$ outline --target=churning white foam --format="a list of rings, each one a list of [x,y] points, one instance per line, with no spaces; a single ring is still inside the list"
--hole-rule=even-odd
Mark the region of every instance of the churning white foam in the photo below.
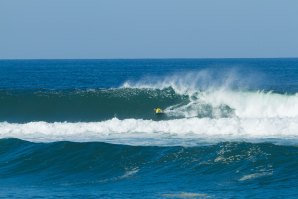
[[[212,109],[212,114],[209,116],[217,118],[224,116],[228,116],[220,111],[228,111],[224,107],[229,108],[233,114],[227,114],[230,116],[244,118],[249,118],[298,117],[298,94],[281,94],[268,91],[248,91],[247,87],[257,79],[258,75],[244,77],[233,71],[228,71],[222,74],[221,76],[217,74],[220,78],[215,79],[216,74],[207,70],[203,70],[201,71],[177,74],[165,77],[162,79],[154,78],[149,78],[134,82],[125,82],[122,87],[156,89],[163,89],[171,87],[177,94],[188,95],[189,97],[189,103],[181,105],[166,107],[166,113],[171,116],[196,117],[206,110],[206,106]]]
[[[196,100],[192,100],[192,103],[203,104],[208,104],[214,108],[223,106],[227,106],[233,110],[234,116],[242,118],[267,118],[278,117],[282,118],[287,117],[298,117],[298,95],[296,94],[292,95],[280,94],[269,92],[260,92],[262,91],[252,92],[233,91],[227,90],[217,90],[215,91],[208,91],[199,93]],[[193,106],[191,110],[192,112],[195,108]]]
[[[57,122],[53,123],[41,122],[32,122],[23,124],[9,123],[6,122],[0,123],[0,138],[17,138],[37,142],[66,141],[76,141],[80,142],[89,141],[99,141],[111,143],[117,143],[135,145],[192,145],[203,142],[212,143],[221,141],[234,140],[243,141],[241,140],[275,139],[290,140],[295,143],[298,139],[298,118],[248,118],[244,119],[238,118],[222,118],[218,119],[204,118],[195,118],[158,121],[135,119],[130,119],[120,120],[116,118],[106,121],[99,122],[77,123]]]

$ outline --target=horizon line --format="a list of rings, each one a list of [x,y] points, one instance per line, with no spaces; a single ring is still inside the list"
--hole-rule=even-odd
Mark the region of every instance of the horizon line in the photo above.
[[[219,57],[201,58],[182,58],[184,57],[176,58],[172,58],[174,57],[169,58],[163,57],[165,58],[0,58],[0,61],[9,60],[180,60],[201,59],[201,60],[206,59],[298,59],[298,55],[297,57],[222,57],[224,58]]]

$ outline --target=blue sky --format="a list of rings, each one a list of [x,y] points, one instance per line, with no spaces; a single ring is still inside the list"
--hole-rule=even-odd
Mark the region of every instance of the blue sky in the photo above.
[[[271,57],[298,57],[298,0],[292,0],[25,0],[0,0],[0,59],[43,58],[47,59],[52,58],[186,58]]]

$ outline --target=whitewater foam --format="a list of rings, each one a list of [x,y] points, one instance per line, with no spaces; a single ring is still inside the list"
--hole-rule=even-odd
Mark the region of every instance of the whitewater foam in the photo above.
[[[233,109],[236,116],[244,118],[246,117],[253,118],[260,117],[264,118],[271,117],[298,117],[298,94],[292,95],[280,94],[269,92],[263,92],[259,91],[255,92],[244,92],[236,91],[218,90],[218,91],[202,93],[200,97],[200,100],[215,107],[222,105],[226,105]]]
[[[114,118],[110,120],[99,122],[80,122],[76,123],[58,122],[53,123],[41,122],[33,122],[22,124],[4,122],[0,123],[0,138],[17,138],[30,141],[37,142],[68,141],[84,142],[91,141],[95,141],[134,145],[195,145],[203,142],[211,143],[225,141],[262,140],[266,139],[285,140],[291,140],[291,143],[297,143],[298,139],[298,118],[248,118],[244,119],[238,118],[222,118],[218,119],[202,118],[179,119],[163,121],[157,121],[137,119],[129,119],[121,120]]]
[[[206,117],[215,118],[228,117],[251,118],[272,118],[277,117],[281,118],[288,117],[298,117],[298,94],[284,94],[262,91],[250,91],[232,90],[224,88],[222,88],[215,90],[210,90],[202,91],[198,90],[191,93],[185,93],[188,97],[188,103],[176,104],[165,108],[165,112],[168,116],[189,118],[192,117]]]
[[[169,114],[175,116],[194,117],[199,115],[207,111],[209,106],[209,115],[213,117],[234,116],[242,118],[271,118],[278,117],[282,118],[287,117],[298,117],[298,95],[277,94],[277,93],[257,91],[258,92],[244,92],[238,91],[220,90],[208,92],[201,92],[196,94],[195,98],[194,100],[192,95],[188,104],[181,106],[172,107],[168,107],[166,110]]]
[[[186,95],[190,98],[188,104],[170,106],[166,108],[166,113],[171,116],[178,117],[201,117],[201,115],[214,118],[227,117],[253,118],[294,117],[298,117],[298,94],[285,94],[275,93],[271,91],[250,90],[249,87],[254,84],[253,81],[258,82],[259,75],[249,76],[245,77],[234,70],[229,70],[222,73],[206,70],[199,71],[175,74],[167,76],[161,79],[155,77],[145,78],[136,82],[127,81],[122,86],[123,88],[152,89],[161,89],[172,88],[176,94],[182,95]]]
[[[240,178],[239,181],[244,181],[251,180],[257,178],[268,176],[274,175],[273,174],[273,173],[271,170],[270,172],[266,172],[256,173],[246,175]]]

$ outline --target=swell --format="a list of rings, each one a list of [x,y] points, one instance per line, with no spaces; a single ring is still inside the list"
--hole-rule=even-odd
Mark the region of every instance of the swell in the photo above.
[[[279,183],[286,184],[297,183],[296,169],[298,165],[297,158],[298,148],[291,146],[282,146],[266,143],[255,144],[240,142],[224,142],[213,145],[192,147],[153,147],[118,145],[92,142],[86,143],[61,142],[49,143],[34,143],[13,139],[0,139],[0,184],[8,186],[12,182],[14,186],[24,183],[17,179],[26,179],[27,185],[60,185],[69,186],[98,185],[102,188],[110,184],[121,183],[125,182],[124,189],[131,183],[140,188],[147,185],[154,179],[154,183],[149,187],[153,190],[158,190],[159,185],[163,182],[163,188],[167,189],[171,187],[194,189],[199,183],[203,190],[212,187],[216,189],[227,183],[236,190],[247,184],[254,185],[261,183],[266,183],[268,188],[273,188]],[[185,188],[185,179],[189,180]],[[214,176],[217,176],[215,181]]]

